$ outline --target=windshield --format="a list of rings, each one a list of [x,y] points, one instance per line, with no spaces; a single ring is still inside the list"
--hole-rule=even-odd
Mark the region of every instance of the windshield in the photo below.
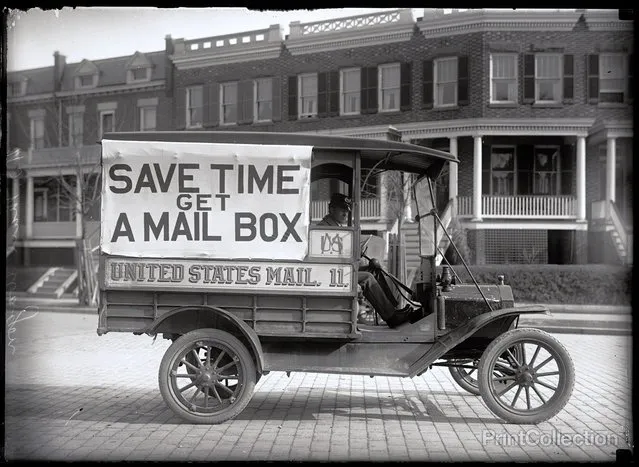
[[[435,256],[435,224],[436,220],[434,216],[428,214],[434,207],[429,178],[425,176],[419,179],[413,186],[413,195],[416,203],[418,219],[420,256]]]

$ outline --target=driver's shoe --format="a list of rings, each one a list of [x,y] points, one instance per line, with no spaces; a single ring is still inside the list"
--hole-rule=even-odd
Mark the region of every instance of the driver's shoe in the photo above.
[[[410,321],[413,316],[414,310],[410,305],[406,305],[403,309],[395,311],[395,312],[386,322],[390,328],[394,328],[402,324]]]

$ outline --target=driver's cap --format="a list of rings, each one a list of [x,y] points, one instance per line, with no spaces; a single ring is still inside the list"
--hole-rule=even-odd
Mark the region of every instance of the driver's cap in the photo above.
[[[352,204],[352,199],[341,193],[332,194],[329,206],[337,207],[345,209],[351,212]]]

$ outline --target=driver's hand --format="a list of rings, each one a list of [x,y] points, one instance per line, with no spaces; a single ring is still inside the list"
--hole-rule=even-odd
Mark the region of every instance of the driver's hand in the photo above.
[[[379,270],[381,269],[381,265],[377,259],[373,258],[371,258],[369,262],[370,266],[373,270]]]

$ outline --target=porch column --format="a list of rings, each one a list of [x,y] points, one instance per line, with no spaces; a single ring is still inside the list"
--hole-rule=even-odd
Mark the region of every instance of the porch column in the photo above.
[[[607,216],[610,212],[609,201],[615,201],[616,186],[615,185],[616,177],[615,179],[616,157],[616,138],[612,138],[608,137],[607,142],[606,172],[606,196]]]
[[[34,208],[34,181],[32,176],[27,176],[26,179],[27,183],[26,190],[26,207],[25,232],[27,238],[31,238],[33,234]]]
[[[452,216],[455,217],[457,213],[458,180],[458,164],[454,163],[449,163],[449,197],[452,201]],[[454,155],[458,157],[458,142],[457,137],[451,137],[449,140],[449,152]]]
[[[577,184],[577,221],[586,221],[586,144],[585,137],[577,137],[577,152],[576,156]]]
[[[76,206],[74,207],[76,218],[76,237],[80,238],[82,234],[82,203],[81,205],[82,197],[82,185],[79,176],[76,176],[76,188],[75,192],[76,200]]]
[[[481,221],[482,219],[481,205],[482,185],[482,136],[474,136],[474,153],[473,176],[473,221]]]
[[[19,174],[16,174],[16,177],[12,179],[13,192],[12,207],[12,212],[10,216],[11,222],[13,224],[15,224],[16,228],[19,229],[20,192],[19,185]]]
[[[380,211],[380,217],[383,219],[388,219],[387,206],[387,180],[386,173],[384,172],[378,176],[379,191]]]

